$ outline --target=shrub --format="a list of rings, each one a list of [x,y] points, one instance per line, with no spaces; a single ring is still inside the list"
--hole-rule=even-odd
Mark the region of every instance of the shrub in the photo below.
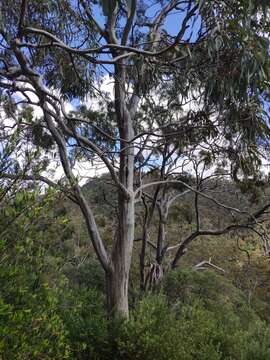
[[[222,359],[219,350],[219,344],[215,345],[211,338],[215,330],[215,320],[212,318],[209,319],[208,314],[198,310],[189,317],[188,309],[181,309],[181,315],[171,309],[168,304],[165,297],[161,295],[157,295],[147,297],[141,300],[133,312],[129,321],[123,324],[118,336],[117,344],[118,346],[118,355],[117,359],[136,360],[142,359],[146,360],[150,359],[161,360],[165,359],[176,360],[191,360],[197,358],[211,360],[217,360]],[[193,336],[196,329],[196,337]],[[196,322],[197,317],[200,322]]]
[[[72,359],[81,360],[91,359],[92,360],[105,359],[108,353],[110,353],[110,347],[108,335],[108,323],[105,309],[104,296],[94,289],[77,289],[77,291],[71,291],[67,293],[64,300],[64,304],[62,304],[61,314],[68,332],[68,341],[70,345],[72,354]]]
[[[58,300],[56,294],[44,284],[40,285],[39,289],[34,292],[26,282],[18,280],[16,269],[10,268],[8,274],[2,272],[0,282],[1,286],[5,283],[5,293],[0,294],[0,353],[3,359],[11,360],[16,359],[28,360],[33,359],[55,360],[70,359],[70,348],[67,339],[67,331],[58,311]],[[20,274],[20,279],[27,278],[27,274],[23,273],[21,268],[17,270]],[[4,283],[2,275],[7,276]],[[10,280],[10,287],[7,285]]]

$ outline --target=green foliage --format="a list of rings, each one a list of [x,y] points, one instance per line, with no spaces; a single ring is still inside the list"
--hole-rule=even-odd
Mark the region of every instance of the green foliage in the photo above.
[[[76,291],[72,291],[66,292],[61,308],[61,316],[68,331],[68,343],[71,349],[72,359],[81,360],[88,360],[89,358],[94,360],[103,359],[101,354],[105,354],[109,352],[108,332],[108,323],[106,315],[104,300],[104,295],[93,289],[79,289]]]
[[[14,359],[18,358],[27,360],[30,359],[70,359],[70,348],[66,340],[67,334],[64,324],[58,313],[58,297],[51,291],[46,283],[39,285],[39,289],[33,292],[33,282],[28,276],[28,269],[24,271],[19,267],[16,269],[12,268],[4,272],[1,271],[1,287],[5,285],[5,295],[1,290],[0,307],[0,354],[6,359]],[[10,287],[6,285],[9,281]],[[4,280],[2,276],[5,276]]]
[[[85,260],[82,264],[74,262],[75,263],[69,263],[64,265],[63,270],[64,274],[68,277],[72,288],[77,289],[81,288],[86,289],[96,290],[102,293],[105,293],[105,280],[104,273],[103,269],[99,265],[98,260],[93,257],[89,257],[89,258]],[[86,257],[81,257],[84,259]]]
[[[218,347],[212,343],[212,338],[215,331],[215,324],[212,318],[209,319],[208,314],[201,309],[192,309],[192,313],[188,313],[188,308],[182,309],[181,314],[178,314],[170,308],[164,296],[159,295],[147,297],[140,302],[132,313],[130,321],[123,326],[121,335],[118,341],[118,359],[155,359],[159,360],[166,359],[179,360],[177,359],[190,360],[195,358],[216,360],[221,359]]]
[[[57,280],[53,279],[52,275],[57,269],[60,264],[57,255],[57,249],[54,250],[54,262],[49,255],[51,243],[50,236],[54,236],[57,231],[63,230],[67,225],[63,225],[64,219],[59,217],[51,226],[53,214],[49,209],[51,202],[50,198],[46,197],[39,199],[31,192],[21,191],[1,209],[0,230],[1,234],[0,255],[0,353],[3,358],[9,360],[18,358],[27,360],[32,359],[70,359],[70,347],[67,341],[67,331],[59,312],[59,301],[63,295],[63,290],[66,285],[66,280],[61,274]]]
[[[227,305],[225,304],[233,305],[235,309],[238,308],[245,303],[245,298],[243,293],[232,284],[229,280],[213,271],[205,270],[201,271],[193,270],[189,268],[180,270],[170,271],[167,275],[164,284],[164,290],[171,302],[175,303],[176,301],[189,302],[198,298],[209,307],[209,306],[222,307]]]
[[[132,313],[129,321],[122,325],[118,333],[116,359],[152,359],[161,360],[165,359],[186,360],[198,359],[203,360],[225,360],[268,359],[270,347],[269,327],[258,319],[253,322],[253,318],[248,319],[249,312],[247,316],[247,324],[243,324],[238,314],[231,309],[218,308],[210,310],[198,299],[189,304],[177,303],[171,306],[163,295],[151,295],[140,301]]]
[[[61,202],[54,210],[52,206],[55,194],[51,192],[41,198],[28,191],[20,191],[1,208],[0,228],[1,234],[0,251],[0,354],[5,359],[30,359],[123,360],[166,360],[264,360],[270,358],[270,327],[261,318],[262,313],[266,308],[266,304],[253,301],[248,305],[246,293],[238,288],[227,278],[212,271],[198,271],[187,269],[170,271],[166,275],[165,280],[156,294],[149,294],[139,299],[139,293],[134,289],[133,307],[128,321],[115,320],[108,322],[104,292],[104,281],[97,262],[91,257],[82,262],[67,263],[70,247],[64,244],[70,242],[71,228],[65,210],[61,208]]]

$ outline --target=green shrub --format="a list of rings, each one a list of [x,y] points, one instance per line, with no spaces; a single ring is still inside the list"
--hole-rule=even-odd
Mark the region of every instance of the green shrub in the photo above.
[[[107,354],[110,353],[110,347],[108,335],[108,322],[105,309],[104,299],[104,295],[93,289],[77,289],[77,291],[71,291],[66,294],[63,305],[62,306],[61,315],[68,331],[68,341],[70,345],[72,354],[72,359],[81,360],[96,360],[106,358]]]
[[[117,359],[136,360],[146,360],[150,359],[161,360],[165,359],[176,360],[191,360],[195,358],[209,360],[217,360],[222,359],[219,350],[219,344],[215,344],[213,335],[215,331],[215,320],[208,317],[208,314],[201,309],[191,313],[186,309],[182,309],[180,314],[170,308],[164,296],[160,295],[146,297],[140,302],[132,313],[129,321],[123,324],[119,333],[117,342],[118,348],[118,355]]]
[[[253,309],[246,302],[245,294],[238,289],[227,279],[210,271],[200,272],[187,270],[175,271],[168,275],[164,285],[164,294],[148,295],[136,304],[131,313],[129,321],[118,327],[116,338],[116,350],[115,360],[146,360],[150,359],[161,360],[165,359],[176,360],[265,360],[270,359],[270,329],[265,322],[261,320]]]
[[[64,291],[67,279],[57,272],[60,264],[58,250],[55,246],[55,234],[59,234],[66,229],[66,219],[60,218],[56,221],[50,208],[50,203],[44,196],[42,205],[39,199],[33,192],[21,191],[8,203],[0,209],[0,231],[1,235],[0,248],[0,358],[7,360],[33,360],[37,359],[52,360],[71,359],[66,327],[60,315],[59,309],[60,299],[65,296]]]
[[[243,326],[248,326],[249,322],[258,320],[258,317],[255,311],[248,305],[246,293],[235,287],[231,281],[222,275],[220,275],[211,270],[198,271],[189,269],[184,269],[182,270],[170,271],[167,275],[164,282],[163,289],[169,301],[172,305],[177,303],[190,304],[199,300],[207,309],[220,314],[220,311],[227,313],[227,311],[234,313],[241,319]],[[225,322],[226,320],[226,314],[225,315]]]
[[[5,359],[9,360],[18,359],[26,360],[33,359],[55,360],[70,359],[70,348],[67,339],[67,331],[58,311],[58,298],[56,294],[44,284],[35,292],[24,282],[15,281],[17,271],[11,267],[9,275],[5,282],[5,294],[0,294],[0,355]],[[27,275],[19,268],[20,277],[27,279]],[[11,291],[6,284],[10,280],[10,287],[14,287]],[[3,285],[3,279],[1,275],[0,284]]]

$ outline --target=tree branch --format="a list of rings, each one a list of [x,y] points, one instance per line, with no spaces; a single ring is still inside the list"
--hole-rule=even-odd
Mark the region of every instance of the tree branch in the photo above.
[[[227,210],[235,212],[241,214],[245,214],[251,216],[252,216],[249,212],[232,207],[226,205],[221,203],[212,197],[197,190],[192,187],[184,182],[180,180],[160,180],[162,181],[149,182],[151,183],[144,184],[135,190],[134,194],[135,198],[139,192],[144,189],[148,187],[154,186],[162,184],[181,184],[196,194],[197,194],[213,202],[220,207],[221,207]]]
[[[222,268],[217,266],[212,263],[211,258],[207,261],[207,260],[202,261],[194,266],[195,269],[197,270],[201,270],[205,269],[204,265],[211,267],[216,270],[221,271],[219,272],[225,273],[225,270]]]
[[[125,46],[127,42],[130,31],[133,23],[136,11],[137,1],[138,0],[131,0],[130,13],[130,14],[128,17],[125,27],[123,31],[122,42],[121,40],[121,45]]]

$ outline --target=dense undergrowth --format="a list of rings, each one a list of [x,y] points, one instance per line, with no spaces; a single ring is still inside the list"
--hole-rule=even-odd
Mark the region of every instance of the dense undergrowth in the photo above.
[[[250,298],[247,293],[244,281],[239,285],[235,277],[218,273],[213,270],[197,271],[187,264],[176,270],[167,271],[162,282],[146,293],[140,293],[135,267],[132,272],[130,300],[131,306],[129,321],[108,321],[102,271],[94,258],[76,256],[72,239],[73,228],[64,210],[55,209],[52,205],[55,201],[54,197],[49,195],[41,199],[26,191],[18,193],[13,201],[2,208],[0,219],[1,238],[0,247],[0,353],[3,360],[67,359],[80,360],[137,360],[194,360],[270,360],[270,307],[266,300],[268,295],[261,290]]]

